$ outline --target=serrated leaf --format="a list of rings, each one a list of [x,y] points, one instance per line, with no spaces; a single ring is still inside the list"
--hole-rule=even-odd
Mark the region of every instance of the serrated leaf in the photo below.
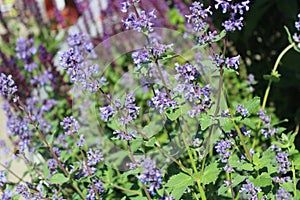
[[[282,185],[283,188],[288,192],[293,192],[294,191],[294,187],[293,182],[284,182]]]
[[[155,137],[152,137],[150,140],[145,142],[145,146],[150,147],[154,147],[155,145],[156,140]]]
[[[220,123],[220,127],[222,127],[222,130],[226,132],[228,132],[234,127],[233,123],[231,119],[226,117],[225,118],[223,117],[219,119]]]
[[[176,200],[180,199],[180,198],[183,194],[187,187],[193,185],[193,178],[188,175],[183,173],[179,173],[179,174],[172,176],[168,182],[166,183],[166,187],[168,187],[172,188],[171,196],[174,196]]]
[[[214,183],[217,179],[221,170],[216,166],[219,164],[215,163],[213,163],[211,164],[206,167],[202,176],[201,179],[202,184],[207,185],[205,184]]]
[[[255,113],[259,110],[260,104],[260,97],[255,97],[253,98],[244,104],[245,108],[247,108],[250,114],[251,113]]]
[[[67,179],[63,174],[57,174],[53,175],[50,179],[47,180],[51,183],[54,184],[62,184],[69,181],[68,177]]]
[[[178,187],[193,185],[193,181],[191,177],[188,175],[183,173],[179,173],[179,174],[172,176],[166,184],[166,187],[176,188]]]
[[[272,185],[272,177],[267,173],[263,173],[260,175],[255,179],[254,180],[253,182],[255,186],[264,187]]]

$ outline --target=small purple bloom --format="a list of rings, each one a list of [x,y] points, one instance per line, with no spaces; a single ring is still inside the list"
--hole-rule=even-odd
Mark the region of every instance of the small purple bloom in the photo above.
[[[230,19],[223,22],[222,24],[227,32],[232,32],[236,30],[236,29],[241,30],[243,26],[243,23],[242,22],[244,18],[242,17],[238,18],[240,19]]]
[[[2,200],[12,200],[13,192],[11,190],[7,189],[3,194],[2,196]]]
[[[215,148],[217,153],[219,153],[221,157],[221,162],[226,163],[227,163],[228,159],[232,153],[231,151],[232,145],[233,144],[231,140],[224,140],[222,139],[221,141],[216,144]]]
[[[0,187],[2,188],[7,181],[6,172],[2,170],[0,172]]]
[[[104,160],[103,154],[98,150],[93,151],[92,149],[89,149],[87,153],[87,155],[88,165],[91,166],[95,165],[100,162]]]
[[[80,127],[79,122],[72,116],[68,117],[65,117],[61,123],[60,121],[60,125],[63,126],[64,131],[65,129],[65,134],[69,135],[72,134],[77,133],[79,131]]]
[[[95,191],[92,185],[93,184],[91,184],[88,190],[88,194],[86,195],[86,199],[89,200],[96,200],[97,193],[96,195],[95,192]],[[99,195],[104,192],[104,188],[105,189],[102,182],[100,181],[96,181],[98,182],[94,183],[96,190],[96,191],[98,194]]]
[[[244,108],[244,105],[239,104],[236,108],[236,114],[240,115],[244,118],[248,116],[249,112],[248,113],[248,109]]]
[[[77,147],[83,147],[85,143],[85,139],[83,134],[80,134],[79,139],[80,140],[76,142]]]
[[[168,108],[175,108],[175,107],[177,104],[177,102],[169,98],[167,94],[165,92],[161,92],[157,90],[155,92],[156,95],[153,97],[152,98],[152,102],[154,107],[159,110],[159,114],[160,113],[164,112],[162,111]]]
[[[23,60],[24,64],[24,69],[28,71],[28,72],[32,72],[34,69],[38,68],[38,64],[33,61],[33,55],[36,54],[37,50],[34,46],[34,39],[32,38],[26,39],[22,37],[19,37],[17,41],[16,47],[15,49],[17,53],[16,54],[19,59]]]
[[[244,192],[248,195],[248,199],[254,200],[258,200],[258,193],[262,191],[260,187],[255,187],[253,183],[252,184],[248,178],[246,181],[246,184],[243,184],[240,190],[240,192]]]
[[[202,31],[206,29],[207,24],[206,19],[207,21],[208,16],[212,14],[212,11],[210,11],[210,5],[208,8],[204,9],[203,6],[204,6],[202,3],[198,2],[194,2],[190,8],[191,13],[190,15],[186,15],[187,21],[188,23],[192,23],[194,27],[194,31],[197,33]]]
[[[299,21],[295,22],[295,26],[298,31],[300,31],[300,14],[298,14]]]
[[[128,134],[127,134],[119,130],[115,130],[113,133],[113,134],[118,136],[116,137],[121,140],[131,141],[134,137],[135,139],[136,132],[135,130],[131,131],[130,130]]]
[[[15,84],[14,80],[12,79],[12,75],[8,75],[8,77],[6,74],[2,73],[0,75],[0,94],[6,98],[10,96],[11,95],[15,94],[17,91],[17,86]]]
[[[238,56],[237,56],[230,58],[226,58],[225,63],[226,67],[229,69],[239,70],[238,69],[238,68],[240,64],[239,60],[240,56],[239,54]]]
[[[281,187],[281,189],[280,187],[275,195],[276,200],[286,200],[293,199],[290,197],[290,193],[288,193],[285,189]]]
[[[99,108],[100,112],[100,116],[102,120],[106,122],[108,121],[109,117],[113,116],[114,112],[115,113],[113,108],[110,106],[105,106],[107,107],[103,107]]]
[[[162,174],[161,170],[157,169],[156,166],[156,162],[151,160],[150,158],[146,158],[142,163],[141,165],[143,168],[143,173],[137,177],[144,185],[148,186],[148,190],[151,195],[154,196],[155,194],[155,190],[161,188],[162,180]]]
[[[276,168],[278,169],[280,173],[285,174],[290,170],[290,168],[291,162],[289,162],[288,157],[288,153],[284,152],[278,152],[275,158],[276,158],[277,164],[280,165]]]
[[[24,185],[20,184],[16,187],[16,193],[20,194],[24,197],[23,198],[27,199],[31,199],[31,195],[29,191]]]

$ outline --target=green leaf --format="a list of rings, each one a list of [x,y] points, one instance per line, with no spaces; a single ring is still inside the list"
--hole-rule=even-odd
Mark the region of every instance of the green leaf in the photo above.
[[[174,121],[180,117],[182,113],[181,111],[181,107],[174,109],[168,109],[165,113],[168,118],[173,121]]]
[[[185,186],[193,185],[193,181],[191,177],[188,175],[184,173],[179,173],[179,174],[172,176],[166,184],[165,186],[167,187],[176,188],[181,187],[187,185]]]
[[[247,108],[249,112],[249,113],[256,114],[257,110],[258,111],[260,107],[260,97],[255,97],[253,98],[244,104],[245,108]]]
[[[255,186],[264,187],[272,185],[272,178],[269,174],[264,172],[265,173],[263,173],[256,178],[253,182]]]
[[[174,196],[176,200],[180,199],[187,187],[193,185],[193,179],[188,175],[183,173],[179,173],[179,174],[172,176],[166,184],[166,188],[167,187],[171,188],[171,196]]]
[[[288,192],[293,192],[294,191],[294,187],[293,182],[284,182],[282,185],[283,188]]]
[[[219,175],[219,174],[221,171],[217,166],[218,164],[216,163],[212,163],[206,167],[203,174],[201,182],[205,185],[210,183],[214,183],[217,179]]]
[[[170,23],[175,25],[177,24],[184,23],[185,20],[183,16],[179,13],[177,9],[173,8],[169,11],[168,15],[170,20]]]
[[[54,184],[61,184],[65,183],[69,181],[68,177],[67,179],[63,174],[57,174],[53,175],[50,179],[47,180],[51,183]]]
[[[219,33],[219,36],[218,34],[214,40],[212,40],[212,42],[216,42],[221,40],[222,39],[226,36],[226,32],[227,31],[223,30]]]
[[[156,140],[155,137],[153,137],[149,140],[151,141],[147,141],[145,142],[145,146],[150,147],[154,147],[155,145]]]
[[[281,75],[277,72],[272,72],[272,74],[270,75],[265,75],[262,77],[266,80],[269,80],[273,82],[279,82],[280,81],[280,77]]]
[[[201,130],[205,130],[206,129],[213,124],[214,124],[214,121],[208,114],[204,113],[202,114],[201,115],[199,120],[201,125]]]

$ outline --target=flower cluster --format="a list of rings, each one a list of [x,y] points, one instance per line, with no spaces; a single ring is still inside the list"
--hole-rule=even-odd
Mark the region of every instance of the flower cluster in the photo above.
[[[60,64],[64,69],[70,77],[70,80],[72,83],[81,84],[84,90],[88,90],[93,93],[97,91],[99,87],[104,84],[105,80],[101,79],[97,80],[94,80],[95,75],[98,73],[98,65],[94,64],[90,64],[89,57],[94,58],[96,55],[93,49],[94,47],[87,35],[84,33],[77,33],[71,34],[68,38],[68,43],[70,48],[65,52],[61,53],[60,59]]]
[[[253,183],[248,179],[246,180],[246,184],[243,184],[240,190],[240,192],[244,192],[248,195],[248,199],[252,199],[254,200],[254,199],[258,200],[258,193],[262,191],[260,187],[255,187]],[[260,199],[262,200],[266,200],[266,196],[264,196]]]
[[[151,160],[150,158],[145,158],[141,164],[141,165],[143,168],[143,172],[142,174],[137,176],[137,177],[144,185],[148,186],[148,190],[151,195],[154,196],[155,194],[155,190],[161,188],[162,180],[162,174],[161,170],[157,169],[156,166],[156,162]]]
[[[280,187],[275,195],[276,200],[289,200],[293,198],[290,197],[290,193],[288,193],[285,189],[281,187],[281,189]]]
[[[190,8],[190,11],[191,13],[192,14],[184,16],[187,18],[188,23],[192,23],[194,28],[194,30],[196,33],[201,32],[205,30],[207,25],[207,20],[208,16],[212,14],[212,11],[210,11],[210,6],[204,10],[203,5],[204,7],[203,3],[199,2],[194,2]]]
[[[8,75],[8,77],[6,74],[2,73],[0,75],[0,94],[4,97],[6,98],[10,96],[11,95],[15,94],[17,91],[18,90],[16,85],[15,84],[14,80],[12,79],[12,75]]]
[[[89,149],[87,153],[87,161],[89,166],[93,166],[104,160],[104,158],[102,152],[101,152],[98,150],[93,151],[92,149]]]
[[[280,173],[285,174],[290,170],[289,165],[290,167],[291,163],[288,159],[288,153],[284,152],[278,152],[275,157],[278,165],[280,165],[276,168],[278,169]]]
[[[120,115],[118,119],[123,125],[129,124],[130,122],[136,119],[139,114],[140,107],[137,107],[135,103],[135,98],[133,94],[134,93],[130,93],[126,95],[123,106],[118,98],[117,100],[116,98],[114,105],[115,106],[115,110],[119,110],[118,114]]]
[[[61,123],[60,121],[60,125],[63,126],[64,131],[65,129],[65,134],[68,135],[70,135],[78,132],[80,128],[79,122],[72,116],[68,117],[65,117]]]
[[[271,119],[271,117],[266,115],[266,111],[264,110],[259,110],[257,113],[257,114],[263,123],[265,128],[263,128],[261,129],[261,133],[267,138],[277,133],[277,129],[272,127],[271,123],[270,125]]]
[[[23,60],[24,64],[24,69],[28,71],[28,72],[32,72],[34,69],[38,68],[38,66],[36,62],[34,62],[33,57],[34,53],[35,55],[37,51],[36,47],[34,47],[34,39],[30,37],[31,38],[26,39],[22,37],[19,37],[17,41],[15,50],[17,51],[16,55],[19,59]]]
[[[134,12],[129,13],[126,19],[122,20],[122,21],[124,25],[127,30],[130,29],[136,30],[140,32],[152,32],[153,30],[154,22],[153,24],[153,19],[156,19],[155,10],[153,10],[147,13],[145,10],[143,10],[139,13],[132,13]],[[127,2],[123,2],[122,5],[122,12],[128,12],[128,9],[131,4]],[[133,3],[132,6],[134,6]]]
[[[7,179],[5,171],[0,171],[0,187],[2,188],[7,181]]]
[[[227,31],[235,31],[236,29],[241,30],[243,25],[243,22],[244,18],[242,17],[244,13],[244,12],[249,10],[249,5],[250,1],[248,0],[237,3],[233,3],[232,1],[224,0],[214,0],[216,1],[215,8],[217,9],[220,7],[222,9],[222,13],[228,13],[230,14],[230,18],[222,23],[222,25],[225,29]],[[238,16],[239,14],[239,18]]]
[[[240,55],[239,55],[229,58],[228,57],[224,59],[218,54],[217,53],[214,57],[210,57],[213,62],[214,62],[217,67],[225,66],[228,69],[232,69],[236,71],[238,70],[240,64],[239,59],[240,59]]]
[[[97,195],[96,193],[95,195],[95,191],[93,186],[91,184],[90,187],[88,190],[88,194],[86,195],[86,199],[89,200],[95,200]],[[95,182],[94,184],[96,191],[98,194],[99,195],[104,192],[104,188],[105,189],[102,182],[100,181]]]
[[[300,34],[294,33],[293,38],[294,41],[299,49],[300,49]],[[297,21],[295,22],[295,26],[298,32],[299,30],[300,32],[300,14],[298,14],[299,21]]]
[[[236,115],[239,115],[243,117],[243,118],[247,117],[249,113],[248,109],[244,108],[244,105],[239,104],[236,108]]]
[[[129,131],[125,133],[125,132],[119,130],[115,130],[113,133],[113,134],[118,136],[116,137],[121,140],[124,140],[129,141],[135,138],[136,137],[136,133],[137,133],[135,130]]]
[[[190,83],[197,80],[200,76],[200,74],[198,70],[194,66],[189,63],[187,63],[183,65],[181,65],[177,63],[175,63],[175,69],[177,73],[175,76],[175,80],[176,79],[179,81],[186,83]]]
[[[217,153],[219,153],[221,157],[221,161],[224,163],[225,163],[229,160],[228,159],[232,153],[230,150],[232,147],[232,141],[230,140],[222,140],[216,144],[215,148]]]
[[[152,102],[151,102],[154,108],[155,108],[161,113],[165,110],[169,108],[175,108],[177,104],[177,102],[171,99],[167,93],[166,92],[162,92],[158,90],[155,91],[155,96],[152,97]]]

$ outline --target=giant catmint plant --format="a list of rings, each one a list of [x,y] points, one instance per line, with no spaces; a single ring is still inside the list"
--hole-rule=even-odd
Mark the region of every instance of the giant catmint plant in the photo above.
[[[42,25],[37,33],[30,30],[28,35],[9,34],[12,30],[6,23],[6,18],[0,15],[1,22],[6,29],[6,39],[0,49],[0,93],[4,102],[2,108],[6,116],[6,133],[14,148],[10,148],[3,139],[0,144],[4,157],[0,172],[0,193],[3,200],[18,199],[118,199],[147,200],[212,199],[300,199],[299,178],[300,154],[295,145],[295,138],[299,129],[299,124],[295,131],[287,132],[272,110],[266,106],[273,81],[280,81],[278,69],[282,57],[291,49],[300,52],[300,37],[298,33],[290,34],[288,27],[289,44],[279,55],[271,74],[264,76],[269,82],[263,97],[253,96],[254,85],[259,84],[251,73],[244,81],[237,77],[244,62],[238,52],[230,51],[232,34],[243,29],[247,11],[251,8],[251,2],[226,0],[198,1],[188,4],[184,1],[161,1],[132,0],[120,1],[108,1],[107,7],[103,8],[102,1],[97,1],[103,18],[99,22],[94,19],[92,10],[81,1],[75,1],[88,31],[70,31],[60,38],[58,32],[50,22],[45,23],[31,2],[27,7],[35,17],[20,23]],[[12,160],[23,160],[27,170],[22,174],[12,170]],[[233,81],[246,92],[232,96],[226,85]],[[102,23],[102,31],[92,35],[89,30],[90,20],[95,24]],[[211,18],[216,14],[223,15],[224,21],[217,25]],[[58,51],[62,41],[67,47]],[[294,26],[300,32],[300,20]]]

